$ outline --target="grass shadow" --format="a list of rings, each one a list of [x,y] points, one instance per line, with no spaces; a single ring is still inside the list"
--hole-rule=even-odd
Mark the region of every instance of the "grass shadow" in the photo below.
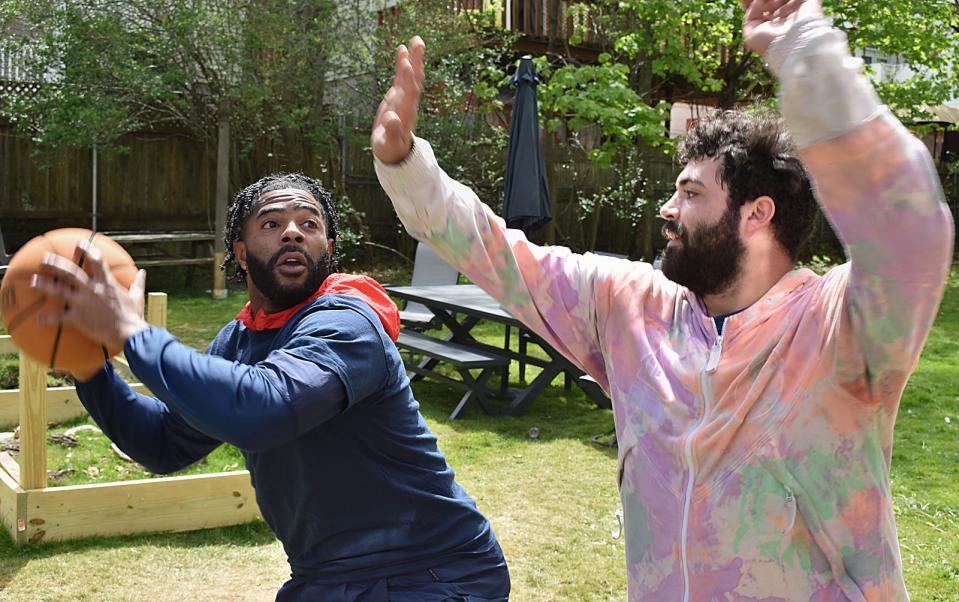
[[[258,520],[247,524],[180,533],[166,533],[104,537],[92,537],[68,541],[46,542],[17,547],[5,530],[0,537],[0,592],[2,592],[17,574],[31,561],[51,558],[63,554],[121,547],[149,546],[167,548],[202,548],[212,546],[256,546],[272,544],[276,537],[263,521]]]
[[[521,416],[486,415],[480,406],[474,403],[456,420],[450,420],[449,416],[463,394],[463,390],[440,383],[424,380],[413,383],[414,394],[420,405],[420,410],[429,423],[457,434],[475,434],[488,433],[513,442],[527,442],[532,445],[556,441],[575,441],[614,459],[617,455],[617,448],[593,445],[591,439],[594,435],[608,433],[613,427],[613,415],[610,410],[599,408],[577,387],[567,392],[559,382],[547,388]],[[494,399],[493,404],[497,409],[505,409],[508,402]]]

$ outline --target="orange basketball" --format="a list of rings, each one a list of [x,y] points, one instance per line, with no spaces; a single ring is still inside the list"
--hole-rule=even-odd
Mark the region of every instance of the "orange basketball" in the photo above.
[[[73,261],[76,245],[83,240],[89,240],[102,254],[106,263],[119,282],[129,288],[138,271],[131,257],[120,245],[104,235],[80,228],[66,228],[51,231],[32,239],[17,252],[11,260],[0,286],[0,304],[4,325],[18,347],[30,357],[52,369],[70,372],[90,372],[122,350],[108,347],[100,341],[92,340],[68,324],[39,326],[35,319],[36,313],[61,311],[66,308],[63,303],[49,299],[46,295],[31,288],[31,277],[37,272],[46,253],[54,252]]]

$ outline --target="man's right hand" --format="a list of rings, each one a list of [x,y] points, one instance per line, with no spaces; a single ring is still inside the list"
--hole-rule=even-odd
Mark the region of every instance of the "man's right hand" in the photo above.
[[[149,327],[143,316],[146,272],[140,269],[129,289],[116,280],[104,259],[101,251],[87,241],[81,241],[76,248],[73,261],[49,252],[41,264],[38,272],[33,278],[33,288],[51,298],[68,305],[67,310],[36,313],[37,324],[49,326],[62,322],[71,325],[92,340],[100,341],[115,349],[122,349],[131,336]],[[73,374],[78,378],[91,375]]]
[[[402,162],[412,149],[413,139],[417,118],[418,108],[424,77],[423,59],[426,45],[418,35],[409,41],[409,47],[402,45],[397,48],[395,75],[392,86],[387,92],[378,109],[371,135],[371,145],[374,156],[384,164],[396,164]]]

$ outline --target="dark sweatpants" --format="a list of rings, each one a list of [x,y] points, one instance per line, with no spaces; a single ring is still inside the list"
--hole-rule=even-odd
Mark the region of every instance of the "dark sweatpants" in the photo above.
[[[276,597],[276,602],[301,602],[312,601],[335,602],[507,602],[510,590],[510,580],[506,562],[498,545],[485,556],[459,560],[440,566],[399,576],[369,581],[338,584],[319,583],[308,579],[295,577],[286,582],[279,590]]]

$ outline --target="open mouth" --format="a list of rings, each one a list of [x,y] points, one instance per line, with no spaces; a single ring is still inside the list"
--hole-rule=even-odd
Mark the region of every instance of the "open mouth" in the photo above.
[[[277,271],[286,276],[296,276],[304,273],[307,269],[307,262],[305,257],[302,253],[296,252],[289,252],[280,256],[275,264]]]
[[[679,233],[671,229],[664,227],[662,230],[662,235],[667,241],[667,245],[679,242],[681,237]]]

